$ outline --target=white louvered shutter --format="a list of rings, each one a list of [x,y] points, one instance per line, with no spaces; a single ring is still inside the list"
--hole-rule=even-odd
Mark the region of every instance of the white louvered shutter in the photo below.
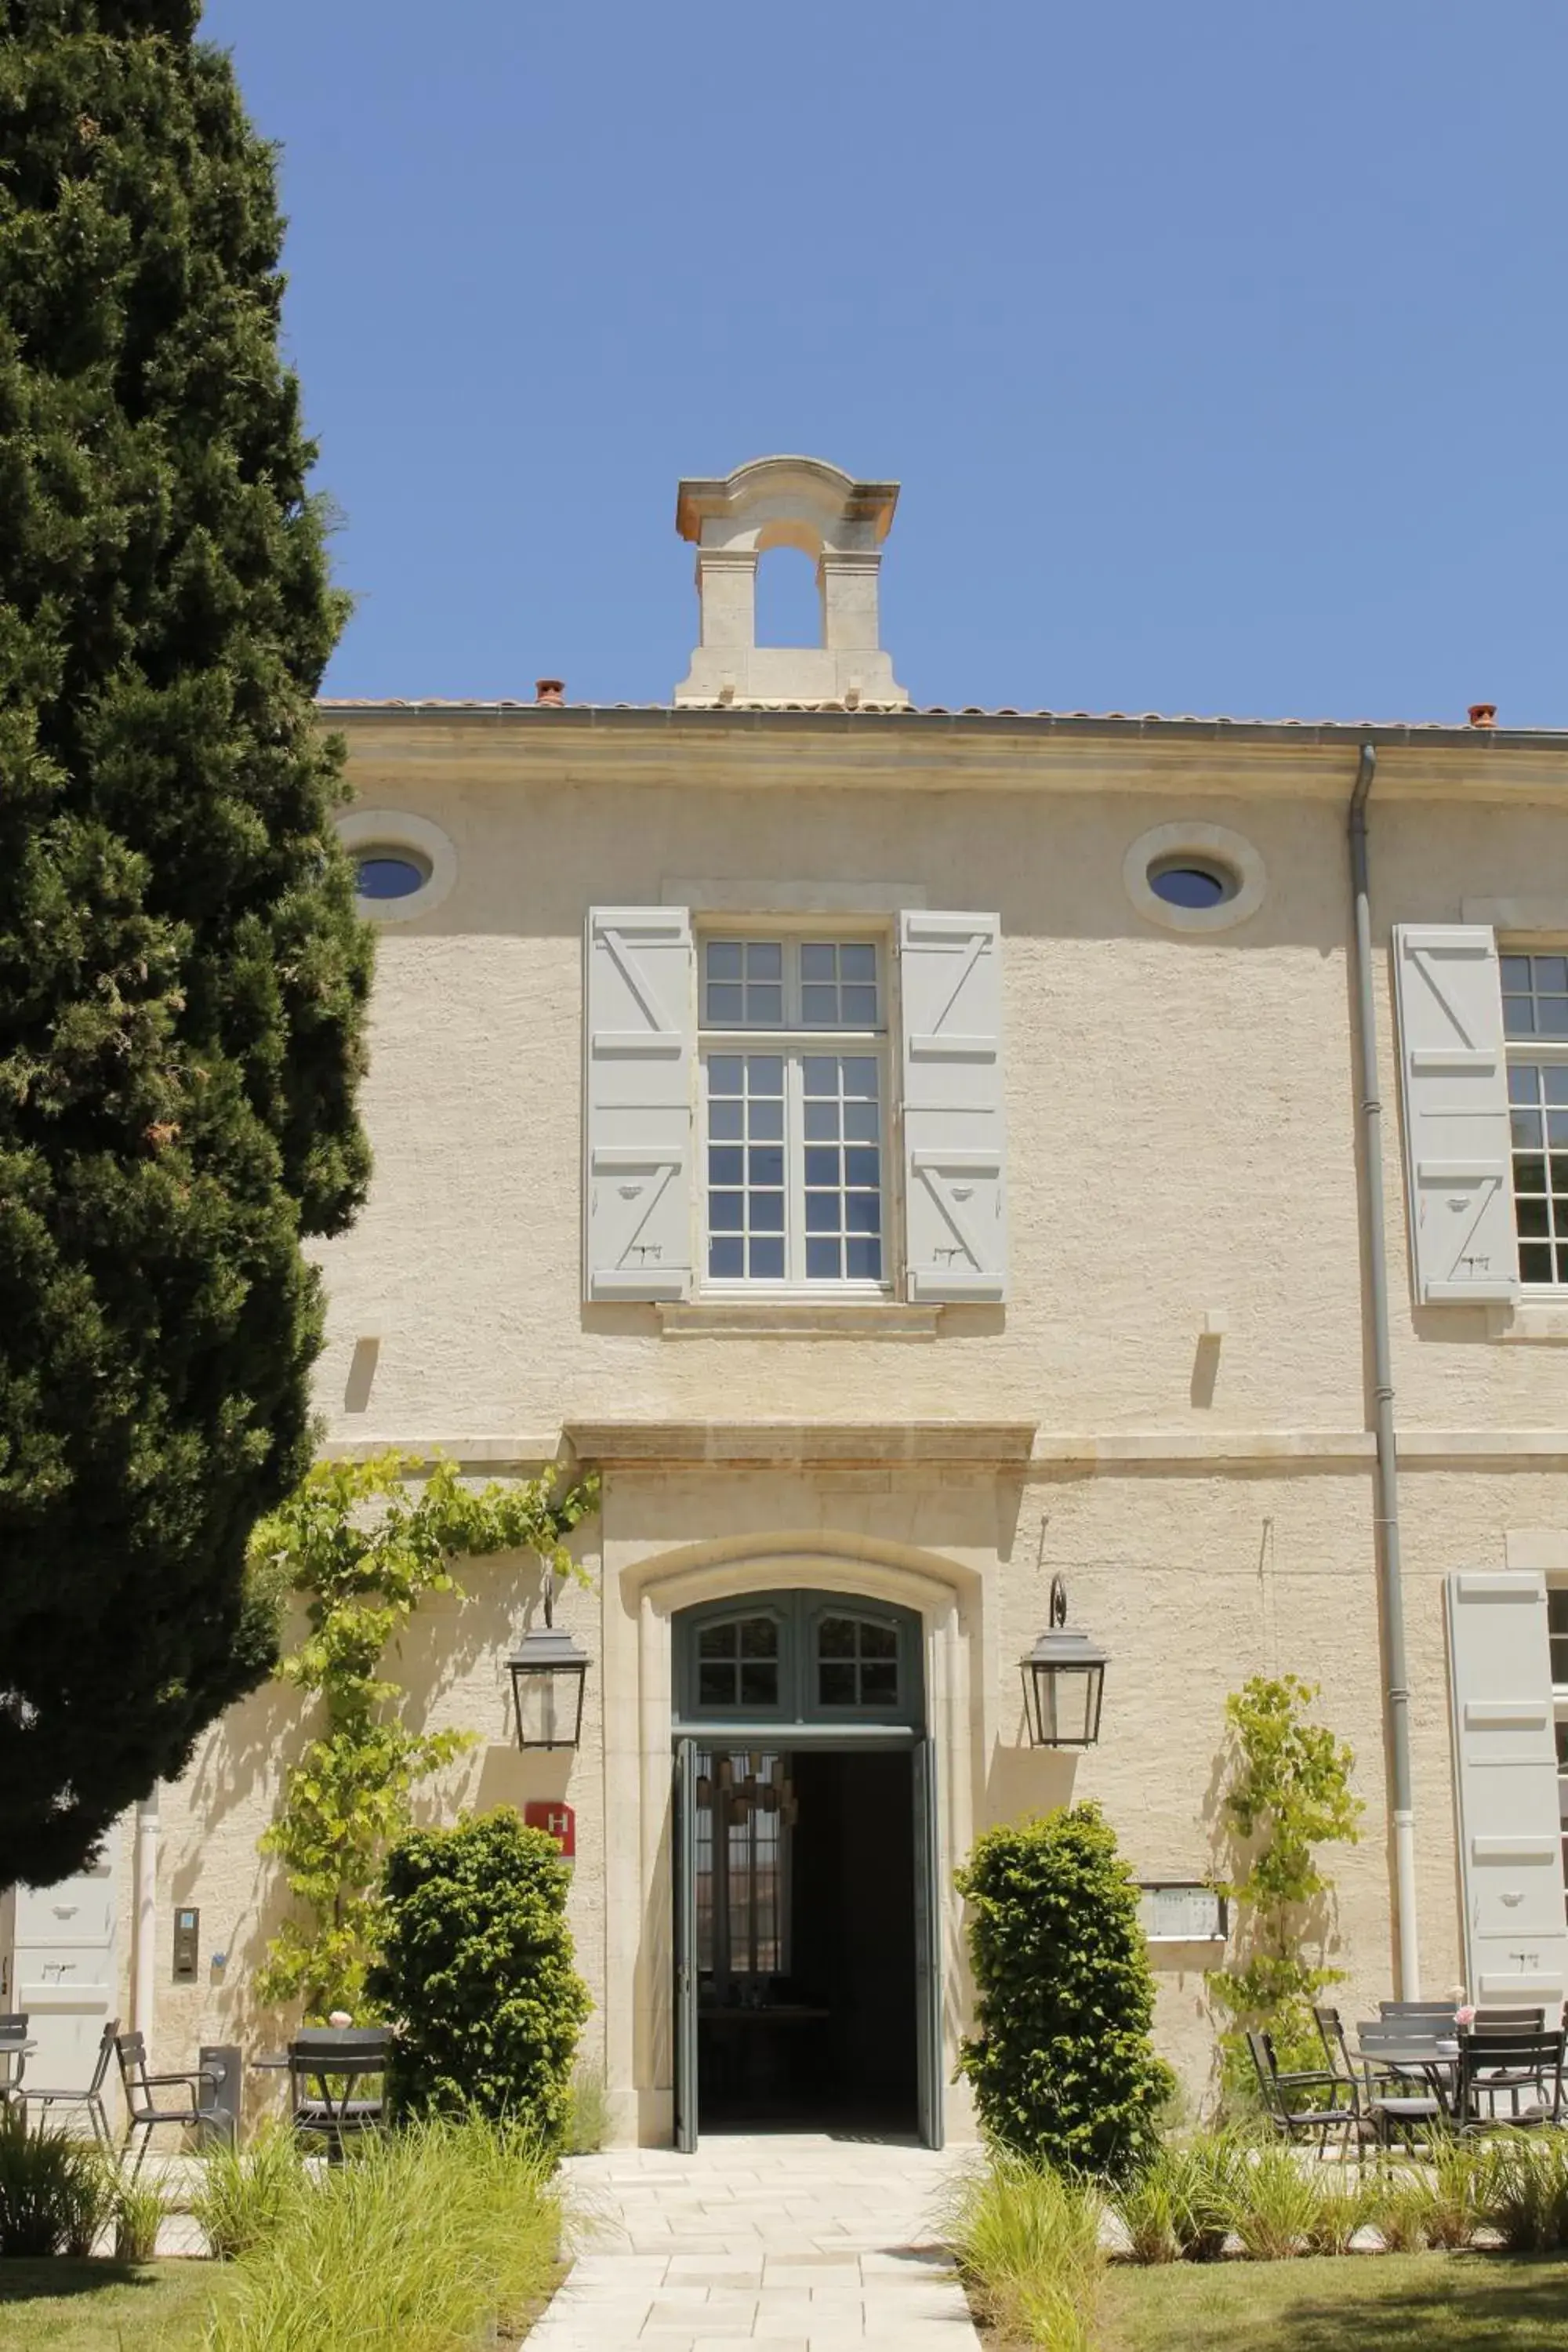
[[[584,1282],[589,1301],[679,1299],[689,1291],[691,1265],[692,1067],[695,1020],[693,946],[689,913],[680,908],[596,908],[589,910],[586,950],[585,1211]]]
[[[1539,1573],[1461,1571],[1447,1579],[1454,1747],[1469,1998],[1477,2002],[1552,2006],[1568,1992],[1568,1940],[1545,1587]]]
[[[1006,1233],[1004,1108],[1001,1061],[1000,924],[996,915],[908,910],[900,918],[906,1259],[909,1297],[917,1301],[1000,1301],[1005,1297]]]
[[[1410,1229],[1416,1298],[1424,1305],[1513,1300],[1519,1290],[1512,1203],[1507,1074],[1499,966],[1494,934],[1485,926],[1394,926],[1394,929]]]

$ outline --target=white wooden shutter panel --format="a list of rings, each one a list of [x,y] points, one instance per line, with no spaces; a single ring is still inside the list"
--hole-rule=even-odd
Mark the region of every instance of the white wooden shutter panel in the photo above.
[[[1408,1204],[1415,1295],[1423,1304],[1505,1302],[1518,1297],[1506,1062],[1498,956],[1492,930],[1479,926],[1394,926],[1394,941],[1404,1098]]]
[[[1447,1608],[1454,1749],[1469,1998],[1476,2003],[1553,2004],[1568,1992],[1568,1938],[1545,1589],[1539,1573],[1462,1571],[1447,1578]]]
[[[687,909],[661,907],[590,908],[586,956],[585,1202],[584,1286],[589,1301],[677,1299],[689,1294],[691,1265],[692,1064],[695,1023],[693,938]]]
[[[1004,1108],[1000,1056],[1000,923],[996,915],[908,910],[900,918],[906,1265],[909,1297],[915,1301],[999,1301],[1005,1297],[1006,1247]]]

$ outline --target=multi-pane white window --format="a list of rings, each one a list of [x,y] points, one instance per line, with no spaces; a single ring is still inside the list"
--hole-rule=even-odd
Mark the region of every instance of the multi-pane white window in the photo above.
[[[1568,954],[1504,952],[1500,958],[1505,1037],[1507,1042],[1513,1187],[1521,1282],[1532,1286],[1568,1286]]]
[[[873,940],[710,936],[700,942],[705,1264],[709,1284],[883,1286],[888,1278],[885,1235],[886,993],[879,945]]]

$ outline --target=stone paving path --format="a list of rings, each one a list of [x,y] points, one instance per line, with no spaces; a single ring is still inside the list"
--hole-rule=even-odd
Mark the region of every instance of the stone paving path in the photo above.
[[[764,2344],[774,2352],[979,2352],[979,2340],[945,2252],[934,2238],[933,2212],[955,2170],[973,2160],[973,2149],[937,2154],[903,2143],[839,2139],[818,2135],[709,2136],[692,2157],[649,2149],[617,2150],[568,2160],[564,2168],[579,2252],[574,2270],[528,2340],[529,2352],[731,2352]]]

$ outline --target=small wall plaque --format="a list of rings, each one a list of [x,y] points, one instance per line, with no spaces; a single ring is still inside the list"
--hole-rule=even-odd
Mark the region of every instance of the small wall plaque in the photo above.
[[[1223,1943],[1229,1928],[1227,1899],[1214,1888],[1198,1882],[1146,1882],[1142,1885],[1140,1915],[1146,1937],[1151,1942]]]
[[[557,1841],[563,1859],[575,1859],[575,1820],[574,1808],[557,1800],[527,1801],[524,1806],[524,1825],[543,1830]]]

